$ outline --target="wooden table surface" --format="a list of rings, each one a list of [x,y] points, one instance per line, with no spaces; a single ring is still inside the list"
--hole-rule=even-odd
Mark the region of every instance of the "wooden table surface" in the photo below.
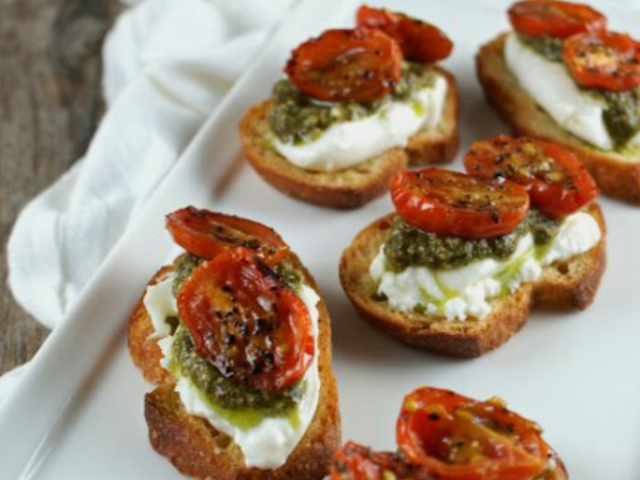
[[[117,0],[0,0],[0,243],[3,247],[0,255],[0,374],[30,359],[49,333],[16,303],[7,287],[6,241],[18,214],[24,205],[68,169],[85,151],[104,110],[100,86],[102,41],[121,7]]]

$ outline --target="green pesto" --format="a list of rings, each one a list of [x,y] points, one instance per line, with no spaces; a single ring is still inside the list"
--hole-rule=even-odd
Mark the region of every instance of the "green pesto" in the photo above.
[[[180,257],[175,267],[172,288],[172,293],[176,297],[182,285],[198,266],[200,266],[205,260],[188,253]],[[288,260],[284,260],[277,265],[274,270],[278,277],[288,286],[296,292],[300,289],[303,282],[303,276]]]
[[[187,328],[181,325],[175,333],[173,342],[170,368],[173,374],[179,377],[187,378],[200,393],[202,398],[211,406],[220,411],[224,411],[229,415],[233,412],[233,417],[239,422],[251,424],[258,423],[261,418],[274,416],[293,417],[296,411],[295,407],[302,395],[304,388],[304,382],[300,383],[290,390],[283,393],[271,393],[263,391],[249,389],[223,376],[218,369],[202,358],[196,352],[194,342]]]
[[[550,242],[555,235],[560,223],[546,217],[535,210],[531,210],[525,220],[510,234],[486,239],[467,239],[459,237],[447,237],[425,232],[409,225],[398,216],[393,223],[390,235],[384,246],[384,252],[390,268],[395,271],[401,271],[411,266],[425,266],[435,270],[449,270],[465,266],[475,261],[490,258],[498,260],[505,260],[514,253],[521,237],[530,231],[537,246],[542,247]]]
[[[562,39],[549,36],[532,36],[521,34],[517,34],[519,40],[549,61],[558,62],[563,62],[563,43]]]
[[[556,235],[561,225],[562,221],[552,219],[544,215],[537,210],[532,209],[521,226],[531,232],[536,246],[538,248],[547,247]]]
[[[603,114],[603,120],[608,131],[617,149],[625,146],[635,135],[640,129],[640,89],[628,90],[630,91],[616,92],[601,90],[588,90],[593,94],[601,98],[608,105]]]
[[[613,141],[616,150],[621,150],[640,129],[640,90],[636,89],[622,92],[615,92],[599,89],[585,88],[579,85],[578,86],[582,91],[603,102],[606,106],[603,116],[603,120],[606,128]],[[535,37],[518,34],[518,39],[548,60],[563,63],[563,43],[561,39],[547,36]]]
[[[182,285],[198,266],[202,264],[204,260],[187,253],[179,258],[175,266],[172,287],[172,293],[176,297]]]
[[[429,65],[405,62],[400,80],[393,90],[391,94],[377,101],[358,103],[354,102],[334,103],[319,102],[301,92],[287,79],[280,80],[274,87],[272,94],[273,107],[269,112],[267,119],[271,130],[280,141],[300,145],[311,142],[319,137],[327,128],[336,123],[357,120],[370,116],[386,105],[394,101],[412,101],[412,94],[416,91],[433,85],[436,75],[434,69]],[[413,109],[418,113],[422,110],[421,106],[411,102]]]
[[[290,288],[296,292],[300,290],[303,284],[303,278],[302,273],[297,270],[288,260],[283,260],[274,268],[275,272],[282,282],[286,284]]]

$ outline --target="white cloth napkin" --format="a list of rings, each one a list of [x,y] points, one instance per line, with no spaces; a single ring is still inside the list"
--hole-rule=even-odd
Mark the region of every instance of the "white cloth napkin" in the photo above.
[[[106,39],[103,51],[103,85],[107,111],[84,157],[73,168],[26,206],[18,218],[8,243],[9,286],[17,301],[39,321],[49,328],[56,327],[154,188],[170,170],[187,144],[266,40],[272,28],[286,13],[296,0],[126,0],[126,4],[137,4],[122,13]],[[0,404],[24,370],[20,369],[0,378]]]

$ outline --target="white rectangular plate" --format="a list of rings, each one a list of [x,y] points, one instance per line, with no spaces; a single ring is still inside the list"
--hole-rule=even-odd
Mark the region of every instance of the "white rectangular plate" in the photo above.
[[[329,26],[350,26],[355,2],[309,0],[299,6],[238,83],[216,114],[208,121],[175,168],[122,239],[65,323],[50,336],[20,387],[0,414],[0,479],[85,479],[182,478],[167,460],[151,451],[143,415],[143,395],[151,389],[132,365],[126,347],[125,322],[149,277],[167,258],[172,246],[163,228],[164,214],[189,203],[249,217],[274,226],[299,254],[318,280],[333,319],[334,366],[339,381],[344,437],[384,449],[394,448],[394,424],[402,396],[422,384],[449,388],[476,398],[503,397],[519,412],[538,421],[546,429],[546,437],[565,459],[573,478],[581,480],[637,480],[640,476],[640,362],[639,279],[640,263],[640,209],[601,198],[609,228],[609,266],[594,305],[587,312],[560,314],[534,312],[524,331],[496,351],[476,360],[452,360],[409,349],[375,332],[357,317],[338,284],[338,262],[341,252],[360,228],[392,209],[386,196],[356,211],[338,212],[297,202],[270,188],[245,164],[232,168],[241,155],[236,126],[245,109],[267,96],[292,47]],[[486,104],[474,74],[474,56],[478,46],[508,27],[505,12],[508,2],[434,1],[393,1],[393,9],[407,12],[441,26],[456,42],[454,54],[444,65],[456,74],[461,92],[462,151],[474,140],[505,132],[506,128]],[[640,10],[603,2],[614,29],[633,31],[640,22]],[[459,157],[453,167],[460,169]]]

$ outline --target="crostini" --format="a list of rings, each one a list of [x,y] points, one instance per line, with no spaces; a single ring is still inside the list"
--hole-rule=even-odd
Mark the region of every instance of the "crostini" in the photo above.
[[[399,13],[363,6],[358,11],[356,29],[329,30],[297,47],[285,67],[286,77],[274,86],[271,99],[251,108],[240,122],[240,134],[244,152],[250,164],[268,183],[288,195],[315,204],[337,208],[356,208],[384,193],[392,176],[410,164],[441,162],[453,159],[458,143],[457,116],[457,88],[453,76],[435,63],[450,55],[453,44],[437,27]]]
[[[397,423],[396,433],[398,452],[378,452],[351,441],[336,452],[331,470],[331,480],[471,480],[568,480],[568,474],[563,462],[542,437],[542,430],[537,424],[508,409],[504,401],[495,397],[485,401],[478,401],[447,390],[425,387],[416,390],[405,397]]]
[[[391,195],[397,211],[374,222],[359,233],[342,255],[340,269],[342,286],[358,312],[368,321],[383,332],[409,345],[452,356],[476,357],[503,344],[526,323],[532,304],[557,308],[586,308],[593,300],[606,265],[605,225],[601,210],[593,200],[598,191],[592,178],[573,153],[556,145],[533,139],[501,136],[491,140],[475,143],[465,157],[466,174],[432,168],[399,174],[392,180]]]
[[[514,31],[500,35],[482,47],[477,56],[477,73],[489,102],[517,134],[544,138],[562,145],[578,154],[597,182],[604,194],[634,203],[640,203],[640,62],[640,44],[627,35],[607,31],[607,17],[589,6],[559,1],[527,0],[513,4],[508,13]]]
[[[144,412],[153,449],[166,457],[184,474],[201,479],[235,480],[242,479],[288,479],[319,480],[327,474],[332,454],[340,443],[340,422],[336,384],[331,368],[330,320],[313,278],[278,234],[264,225],[242,218],[189,207],[167,215],[167,227],[177,244],[186,250],[173,264],[163,267],[152,279],[129,320],[129,349],[135,364],[156,388],[146,395]]]

